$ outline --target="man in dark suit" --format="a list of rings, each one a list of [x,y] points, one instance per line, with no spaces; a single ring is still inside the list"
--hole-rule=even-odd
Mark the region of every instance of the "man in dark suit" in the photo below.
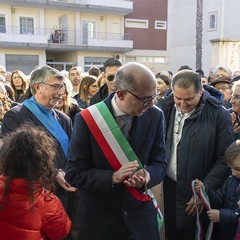
[[[160,183],[164,178],[167,164],[165,160],[164,125],[163,114],[161,110],[154,106],[154,102],[157,96],[156,89],[156,79],[152,72],[143,65],[135,63],[129,63],[118,69],[115,77],[116,85],[116,92],[111,94],[104,101],[92,106],[76,115],[73,133],[69,149],[69,159],[66,166],[66,178],[71,184],[79,189],[81,198],[79,239],[104,240],[108,239],[121,240],[140,239],[144,240],[148,239],[159,240],[159,231],[157,221],[157,213],[152,201],[141,201],[141,197],[146,199],[146,190]],[[126,131],[117,126],[123,116],[127,118],[128,126]],[[127,145],[126,157],[129,151],[135,154],[130,161],[126,160],[124,154],[120,157],[119,153],[126,150],[125,145]],[[95,135],[93,126],[101,127],[109,127],[109,131],[102,131]],[[103,111],[95,112],[100,114],[94,119],[94,110],[103,107]],[[122,145],[122,149],[116,149],[114,145]],[[104,125],[101,120],[108,122],[109,125]],[[89,122],[85,120],[89,117]],[[103,112],[107,115],[102,116]],[[92,115],[88,114],[92,111]],[[115,152],[109,157],[112,152]],[[145,166],[143,171],[142,166]]]
[[[55,170],[61,169],[65,166],[69,141],[72,130],[72,124],[70,118],[61,112],[53,108],[65,92],[65,86],[63,82],[64,76],[57,70],[48,66],[44,66],[34,70],[31,75],[30,84],[30,88],[33,95],[30,99],[26,100],[21,104],[12,108],[6,113],[2,122],[2,134],[5,135],[9,132],[19,127],[23,122],[31,122],[38,126],[42,126],[57,140],[58,146],[57,156],[55,162]],[[57,195],[62,201],[64,206],[66,207],[66,194],[65,190],[70,191],[74,191],[76,190],[66,183],[62,174],[58,174],[57,179],[62,188],[59,188]]]

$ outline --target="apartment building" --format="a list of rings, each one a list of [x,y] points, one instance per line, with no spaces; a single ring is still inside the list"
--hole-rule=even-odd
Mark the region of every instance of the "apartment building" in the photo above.
[[[125,53],[126,61],[135,61],[140,62],[146,65],[151,68],[151,67],[155,68],[156,72],[163,70],[169,69],[169,59],[167,51],[167,36],[168,0],[133,0],[133,12],[125,16],[125,34],[129,35],[133,41],[133,51]]]
[[[238,18],[238,11],[240,7],[240,0],[234,0],[228,1],[226,0],[217,0],[213,1],[203,1],[202,44],[202,68],[207,76],[210,68],[220,64],[228,67],[233,71],[240,70],[240,35],[239,31],[240,27],[240,22]],[[195,70],[196,66],[196,21],[197,1],[187,0],[168,0],[168,39],[167,43],[168,47],[169,59],[171,59],[170,69],[174,72],[182,65],[188,65]]]
[[[46,0],[0,0],[0,65],[4,65],[8,71],[20,69],[29,74],[35,66],[49,64],[61,70],[68,69],[74,66],[82,66],[85,71],[93,65],[98,66],[102,66],[106,59],[113,56],[125,59],[125,54],[133,49],[133,42],[129,33],[125,33],[124,24],[124,17],[133,11],[133,2],[129,0]]]

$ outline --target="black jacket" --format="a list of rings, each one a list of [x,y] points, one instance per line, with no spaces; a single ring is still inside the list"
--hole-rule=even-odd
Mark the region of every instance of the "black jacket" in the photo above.
[[[99,90],[98,92],[91,97],[90,101],[90,105],[92,105],[97,103],[105,99],[109,95],[108,90],[107,84],[104,84]]]
[[[220,209],[220,239],[225,240],[231,240],[234,238],[236,231],[238,222],[238,218],[236,214],[235,215],[235,211],[238,207],[237,201],[238,202],[239,201],[240,193],[239,189],[238,188],[240,183],[240,179],[237,178],[233,176],[229,176],[224,183],[221,188],[216,191],[216,192],[206,186],[206,191],[208,195],[212,209]]]
[[[191,185],[191,180],[198,178],[215,190],[221,186],[229,174],[229,168],[224,162],[223,156],[226,148],[234,141],[234,137],[230,114],[222,105],[222,96],[216,89],[216,91],[211,87],[209,87],[204,90],[197,107],[195,111],[190,117],[185,120],[182,132],[182,136],[177,148],[177,172],[176,195],[176,218],[177,228],[191,227],[195,227],[196,222],[194,217],[189,216],[185,213],[186,205],[192,196]],[[173,96],[172,92],[169,95],[164,97],[160,107],[163,111],[165,116],[166,130],[166,160],[169,161],[171,154],[171,149],[172,145],[175,110]]]

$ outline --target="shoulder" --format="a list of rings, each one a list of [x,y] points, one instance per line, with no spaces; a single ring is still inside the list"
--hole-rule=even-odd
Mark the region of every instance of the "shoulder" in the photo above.
[[[54,110],[59,118],[63,120],[69,121],[70,119],[70,117],[66,115],[66,114],[59,110],[55,109]]]

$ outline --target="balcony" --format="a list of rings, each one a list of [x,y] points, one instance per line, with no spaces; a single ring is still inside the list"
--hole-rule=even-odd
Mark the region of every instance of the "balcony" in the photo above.
[[[47,9],[47,8],[63,10],[66,10],[89,13],[114,14],[123,16],[128,14],[132,12],[133,10],[133,5],[132,0],[113,0],[115,1],[109,0],[55,0],[1,0],[1,4],[13,5],[16,6],[34,8],[39,8],[43,7]]]
[[[118,33],[96,32],[75,31],[54,29],[44,29],[28,28],[10,27],[0,26],[0,47],[8,47],[23,48],[28,47],[45,49],[51,51],[60,51],[62,52],[82,50],[95,51],[106,51],[125,52],[133,50],[133,42],[130,38],[130,34]]]

